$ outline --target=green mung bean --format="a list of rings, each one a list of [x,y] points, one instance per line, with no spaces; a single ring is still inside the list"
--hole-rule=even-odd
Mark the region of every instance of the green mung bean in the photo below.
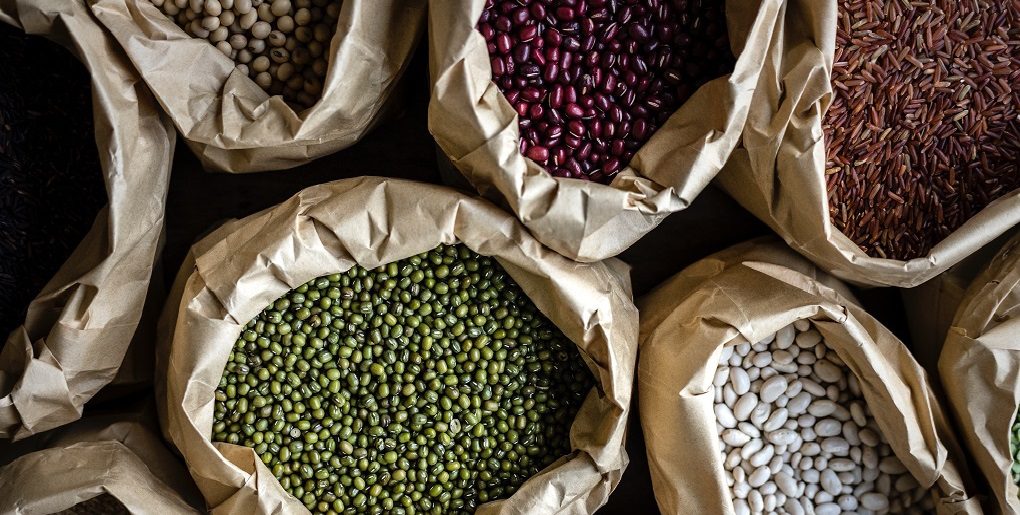
[[[510,496],[527,479],[570,451],[569,427],[593,380],[574,346],[537,308],[495,260],[458,245],[446,246],[368,271],[360,267],[312,280],[279,298],[243,328],[232,350],[216,394],[213,440],[253,447],[285,488],[314,513],[472,513],[479,504]]]
[[[1010,454],[1014,460],[1011,468],[1011,476],[1014,482],[1018,485],[1020,485],[1020,412],[1018,412],[1011,428],[1010,437]]]

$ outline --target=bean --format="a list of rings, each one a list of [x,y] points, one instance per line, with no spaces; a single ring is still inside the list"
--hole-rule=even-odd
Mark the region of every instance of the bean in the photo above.
[[[270,305],[242,329],[215,396],[213,440],[252,447],[289,492],[313,512],[331,512],[339,502],[344,507],[378,507],[401,498],[407,511],[472,513],[480,502],[510,496],[524,480],[570,451],[569,427],[593,380],[573,344],[544,317],[494,259],[476,254],[462,246],[444,246],[370,271],[355,267],[346,272],[312,279]],[[287,64],[274,65],[264,55],[252,60],[251,66],[279,75]],[[350,309],[331,310],[333,300],[342,299]]]

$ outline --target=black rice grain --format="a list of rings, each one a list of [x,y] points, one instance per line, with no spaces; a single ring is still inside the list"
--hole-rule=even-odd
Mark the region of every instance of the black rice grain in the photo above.
[[[90,77],[86,69],[64,48],[39,36],[26,36],[21,30],[0,23],[0,70],[4,71],[0,84],[0,346],[12,330],[23,323],[28,305],[67,259],[86,234],[106,199],[92,121]]]

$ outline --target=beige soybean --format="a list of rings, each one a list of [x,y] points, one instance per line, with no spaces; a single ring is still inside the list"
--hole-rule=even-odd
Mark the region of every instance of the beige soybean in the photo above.
[[[149,0],[194,38],[206,39],[225,55],[236,63],[238,71],[248,76],[271,95],[280,95],[297,109],[304,109],[312,106],[321,94],[329,61],[323,56],[335,32],[340,11],[341,0]]]

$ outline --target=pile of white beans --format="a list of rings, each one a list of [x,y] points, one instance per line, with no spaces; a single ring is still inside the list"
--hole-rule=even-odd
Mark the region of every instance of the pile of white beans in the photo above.
[[[757,513],[833,515],[843,513],[871,514],[931,512],[931,499],[891,450],[865,403],[858,381],[834,352],[826,347],[820,334],[807,320],[799,320],[762,341],[725,347],[714,378],[715,410],[727,483],[731,488],[734,508],[738,515]]]
[[[299,108],[307,108],[314,104],[321,95],[328,64],[328,51],[336,27],[340,9],[340,0],[149,0],[192,36],[208,40],[227,56],[237,63],[237,67],[271,95],[282,95],[284,99]]]

